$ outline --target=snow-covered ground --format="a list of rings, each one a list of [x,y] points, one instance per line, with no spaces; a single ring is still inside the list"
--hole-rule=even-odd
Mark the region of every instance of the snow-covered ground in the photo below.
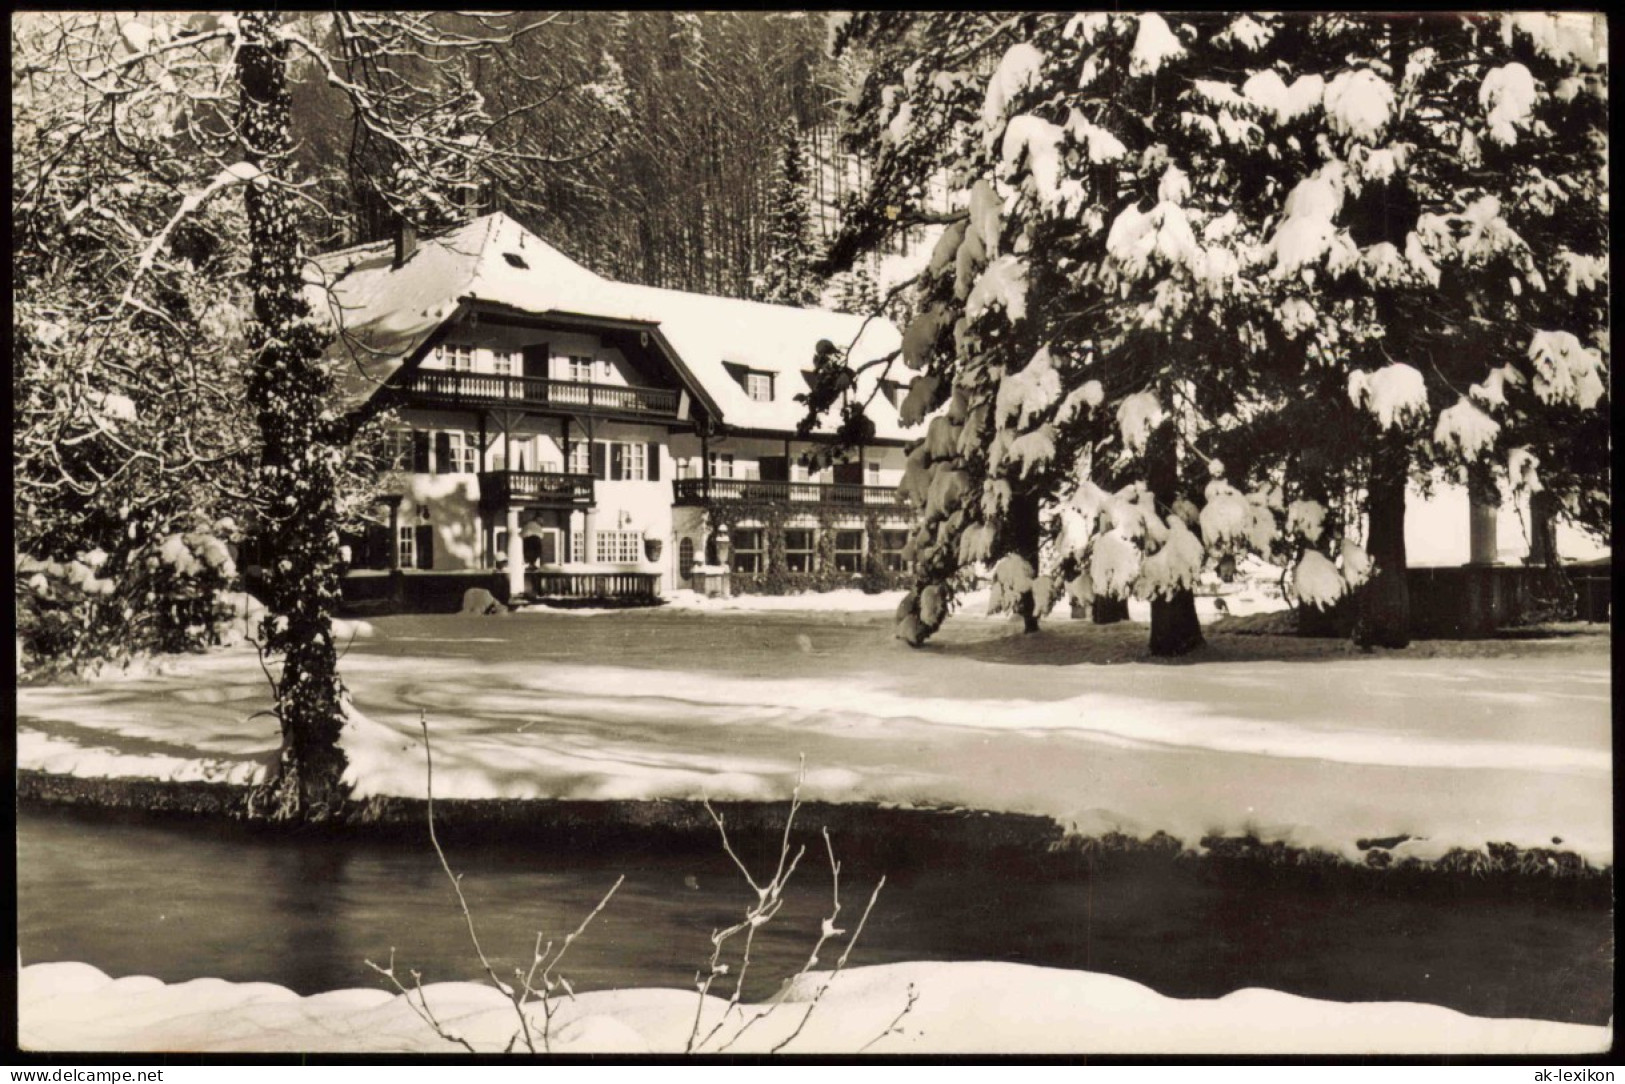
[[[808,799],[972,808],[1048,815],[1085,833],[1166,831],[1193,845],[1207,833],[1258,835],[1361,857],[1356,840],[1410,835],[1400,852],[1424,858],[1493,841],[1573,849],[1597,865],[1613,863],[1609,643],[1606,632],[1532,643],[1429,644],[1363,657],[1341,642],[1227,634],[1221,619],[1193,665],[1146,661],[1143,624],[1101,628],[1059,618],[1031,637],[998,620],[952,620],[929,649],[912,651],[890,639],[888,613],[686,613],[665,611],[380,618],[359,633],[341,665],[358,715],[345,738],[357,794],[423,794],[419,712],[427,712],[436,745],[436,794],[444,797],[784,799],[800,754],[806,754]],[[269,702],[255,656],[241,648],[179,660],[123,680],[19,690],[19,767],[80,775],[247,781],[278,746],[274,719],[250,716]]]
[[[911,1053],[1389,1054],[1549,1055],[1602,1052],[1610,1048],[1611,1028],[1540,1021],[1477,1018],[1436,1006],[1400,1002],[1344,1004],[1249,988],[1215,999],[1172,999],[1121,977],[1003,963],[909,963],[802,975],[781,992],[778,1007],[742,1006],[724,1020],[725,1001],[710,997],[698,1031],[703,1037],[723,1023],[704,1050],[738,1053],[765,1053],[796,1034],[786,1053]],[[19,1044],[30,1050],[401,1052],[456,1053],[462,1049],[437,1036],[401,998],[379,989],[340,990],[303,998],[278,985],[205,979],[167,985],[150,977],[111,978],[85,963],[54,963],[23,967],[19,983]],[[682,1052],[694,1030],[698,994],[673,988],[584,992],[559,1004],[550,1031],[553,1053]],[[442,982],[422,992],[441,1027],[486,1053],[504,1050],[518,1026],[510,1002],[488,986]],[[532,1010],[535,1028],[543,1026],[540,1010]]]

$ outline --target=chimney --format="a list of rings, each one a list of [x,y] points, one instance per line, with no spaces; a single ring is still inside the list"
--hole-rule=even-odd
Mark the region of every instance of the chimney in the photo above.
[[[394,267],[399,268],[414,254],[417,248],[417,232],[415,226],[404,216],[400,216],[397,220],[395,239]]]

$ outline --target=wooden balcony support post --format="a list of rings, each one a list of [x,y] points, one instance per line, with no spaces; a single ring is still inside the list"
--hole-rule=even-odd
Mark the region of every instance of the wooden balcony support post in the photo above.
[[[398,572],[400,568],[400,546],[399,525],[401,498],[396,495],[385,499],[389,510],[389,532],[387,541],[388,567],[391,572]]]
[[[593,505],[583,510],[583,554],[577,556],[577,560],[588,562],[593,561],[596,552],[595,539],[596,518],[595,513],[596,500]],[[594,438],[594,425],[592,416],[588,415],[585,420],[589,452],[589,464],[591,460]],[[607,448],[603,456],[604,472],[607,478],[609,471],[609,456]]]
[[[519,598],[524,592],[523,546],[520,534],[519,511],[517,505],[509,504],[505,511],[507,534],[506,544],[507,558],[507,577],[510,601]]]

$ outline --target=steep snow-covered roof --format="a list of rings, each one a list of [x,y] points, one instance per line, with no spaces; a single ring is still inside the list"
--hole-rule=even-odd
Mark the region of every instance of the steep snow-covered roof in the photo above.
[[[803,373],[811,370],[816,344],[825,338],[849,353],[854,367],[899,349],[900,336],[890,321],[622,283],[607,279],[578,264],[504,214],[496,213],[419,241],[416,252],[399,268],[393,266],[394,244],[382,242],[345,249],[314,258],[309,276],[312,304],[342,330],[330,354],[342,364],[344,390],[353,402],[364,400],[466,302],[492,303],[535,315],[572,315],[655,325],[731,427],[792,433],[805,408],[793,398],[807,389]],[[775,375],[773,401],[752,400],[728,369],[729,364]],[[887,397],[876,395],[869,411],[881,439],[900,439],[907,435]],[[859,375],[858,392],[867,395],[881,374],[874,369]],[[828,433],[839,420],[828,416],[819,431]]]

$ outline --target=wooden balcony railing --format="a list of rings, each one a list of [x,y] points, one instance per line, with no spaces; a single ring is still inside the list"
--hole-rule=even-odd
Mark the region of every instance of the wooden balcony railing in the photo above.
[[[533,506],[588,508],[594,505],[594,478],[590,475],[540,471],[495,471],[480,473],[479,478],[481,501],[486,507]]]
[[[818,483],[711,478],[708,483],[705,479],[681,479],[674,483],[675,503],[679,505],[703,504],[709,501],[753,501],[797,505],[801,504],[853,508],[872,507],[905,511],[909,506],[899,490],[893,487]]]
[[[674,389],[612,385],[434,369],[418,369],[401,375],[397,388],[409,398],[437,405],[505,405],[523,408],[550,408],[573,412],[647,417],[676,418],[680,394]]]
[[[539,571],[525,572],[527,593],[534,599],[610,599],[655,602],[659,597],[660,573]]]

